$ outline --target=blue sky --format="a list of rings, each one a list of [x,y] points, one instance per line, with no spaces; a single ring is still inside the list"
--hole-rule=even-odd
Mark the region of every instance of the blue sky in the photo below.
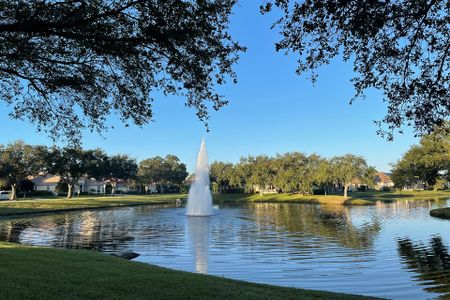
[[[248,49],[235,67],[239,81],[237,85],[230,84],[219,89],[230,100],[229,105],[217,112],[211,111],[209,123],[211,130],[208,134],[204,126],[195,116],[195,111],[184,107],[184,99],[177,97],[158,97],[154,103],[154,121],[143,128],[132,126],[126,128],[113,116],[109,122],[115,127],[102,136],[87,132],[84,137],[83,144],[85,148],[102,148],[111,154],[126,153],[139,160],[158,155],[175,154],[188,165],[189,171],[193,171],[201,138],[205,137],[210,159],[235,162],[242,156],[264,154],[271,155],[293,151],[318,154],[327,157],[349,153],[365,156],[370,164],[382,171],[390,171],[389,163],[394,162],[413,144],[419,142],[410,129],[402,135],[397,135],[393,142],[388,142],[376,135],[377,126],[372,121],[382,119],[387,107],[378,91],[370,91],[365,99],[349,105],[354,92],[350,79],[353,75],[351,63],[344,63],[338,60],[318,70],[319,78],[315,86],[303,76],[296,76],[296,55],[287,56],[274,51],[274,44],[278,39],[277,32],[269,29],[275,16],[260,16],[257,1],[240,1],[231,20],[231,35]],[[34,126],[23,121],[9,119],[7,115],[10,109],[0,101],[1,134],[0,143],[4,144],[19,139],[31,144],[53,144],[44,133],[37,133]]]

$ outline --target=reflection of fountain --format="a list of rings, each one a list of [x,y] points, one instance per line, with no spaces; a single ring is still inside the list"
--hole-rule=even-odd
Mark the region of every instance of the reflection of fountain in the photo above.
[[[187,207],[187,215],[192,216],[208,216],[213,214],[212,205],[212,199],[209,182],[209,176],[208,155],[207,153],[204,139],[203,138],[201,145],[198,155],[195,176],[195,180],[190,189],[189,192]]]
[[[195,253],[195,272],[205,274],[208,272],[208,258],[209,240],[209,236],[210,218],[191,218],[187,218],[188,230],[189,236],[193,250]]]

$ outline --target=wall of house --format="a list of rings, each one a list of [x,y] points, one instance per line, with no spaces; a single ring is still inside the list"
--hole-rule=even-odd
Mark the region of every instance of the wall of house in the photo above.
[[[56,185],[35,185],[35,190],[38,191],[50,191],[54,193],[55,191]]]

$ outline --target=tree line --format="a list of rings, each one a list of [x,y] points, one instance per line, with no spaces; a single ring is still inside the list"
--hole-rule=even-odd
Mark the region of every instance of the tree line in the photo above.
[[[275,192],[311,194],[315,191],[325,194],[336,192],[342,190],[346,198],[351,183],[373,186],[376,169],[368,165],[364,157],[348,154],[327,159],[315,154],[307,155],[298,151],[272,157],[264,155],[243,157],[235,164],[216,161],[210,165],[210,174],[213,188],[219,192],[228,192],[237,191],[254,192],[258,191],[261,195],[264,191],[271,190]]]
[[[445,183],[450,180],[450,122],[446,122],[443,126],[436,128],[433,133],[423,136],[418,145],[414,145],[404,154],[402,158],[393,165],[392,179],[397,187],[402,188],[413,188],[419,184],[422,184],[429,188],[440,189],[445,187]]]
[[[166,186],[175,186],[178,191],[187,176],[186,165],[180,162],[179,158],[174,155],[168,155],[164,158],[156,157],[143,160],[138,164],[136,160],[125,154],[109,155],[101,149],[83,149],[79,147],[52,147],[28,145],[21,141],[16,141],[5,146],[0,144],[0,185],[11,189],[10,200],[17,199],[17,192],[31,176],[51,174],[60,176],[60,184],[67,185],[67,197],[71,198],[76,184],[81,178],[85,177],[108,182],[111,187],[111,194],[115,195],[115,190],[119,182],[132,182],[137,183],[146,190],[149,184],[156,184],[162,189]]]

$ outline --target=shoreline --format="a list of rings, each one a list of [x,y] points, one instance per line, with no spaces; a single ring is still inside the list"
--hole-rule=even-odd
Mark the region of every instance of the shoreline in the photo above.
[[[339,205],[354,206],[375,205],[377,201],[393,201],[414,200],[416,201],[434,199],[441,199],[450,198],[450,190],[434,192],[432,191],[394,192],[360,192],[350,193],[348,199],[340,195],[312,195],[290,194],[266,194],[262,195],[256,194],[237,194],[232,193],[214,194],[214,198],[216,202],[223,203],[243,202],[252,203],[295,203]]]

